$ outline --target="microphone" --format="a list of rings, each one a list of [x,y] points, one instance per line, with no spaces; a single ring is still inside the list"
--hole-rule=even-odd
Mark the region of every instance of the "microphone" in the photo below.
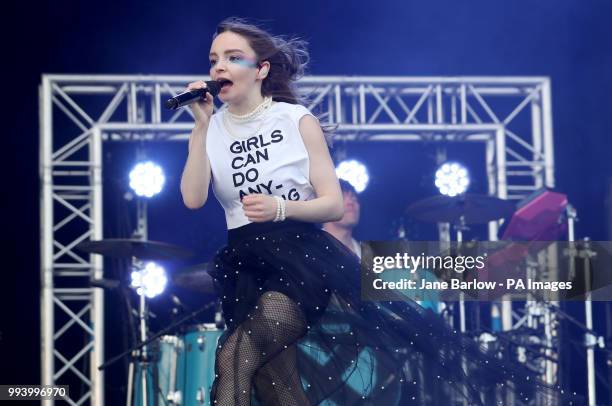
[[[165,108],[175,110],[179,108],[190,104],[202,98],[204,98],[206,93],[210,93],[213,97],[217,96],[221,89],[221,85],[216,81],[205,81],[207,88],[202,88],[184,92],[170,99],[165,102]]]

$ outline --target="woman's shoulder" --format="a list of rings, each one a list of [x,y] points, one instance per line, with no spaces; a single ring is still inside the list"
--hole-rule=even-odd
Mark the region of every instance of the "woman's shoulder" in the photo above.
[[[279,114],[284,114],[288,115],[291,119],[293,121],[297,124],[304,115],[314,115],[307,107],[301,104],[295,104],[284,102],[275,102],[276,112]]]
[[[307,107],[301,104],[297,103],[291,103],[280,101],[276,101],[278,102],[274,102],[274,106],[279,110],[292,112],[301,111],[309,111]]]

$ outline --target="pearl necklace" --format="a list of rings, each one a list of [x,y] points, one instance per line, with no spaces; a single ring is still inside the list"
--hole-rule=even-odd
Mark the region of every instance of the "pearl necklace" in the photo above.
[[[272,104],[272,97],[265,97],[262,103],[258,105],[255,109],[248,113],[243,115],[237,115],[230,112],[227,108],[223,115],[223,122],[224,126],[229,134],[233,138],[242,138],[235,135],[234,131],[232,131],[235,126],[244,124],[256,118],[260,118],[264,112],[268,110]],[[263,124],[263,119],[255,133],[259,133]]]
[[[272,97],[265,97],[263,101],[250,112],[243,115],[238,115],[230,112],[228,108],[227,114],[233,121],[240,122],[248,121],[258,115],[263,111],[267,109],[271,106],[272,102]]]

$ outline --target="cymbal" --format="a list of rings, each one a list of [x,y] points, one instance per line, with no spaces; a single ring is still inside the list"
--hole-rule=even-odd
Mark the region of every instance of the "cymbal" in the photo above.
[[[215,293],[213,282],[213,278],[209,275],[208,271],[214,265],[210,262],[206,262],[186,268],[176,273],[172,277],[172,281],[174,285],[187,289],[203,293]]]
[[[95,253],[114,258],[125,258],[134,257],[145,260],[168,260],[190,258],[193,254],[191,251],[178,246],[162,242],[131,239],[104,239],[95,241],[86,241],[77,245],[78,249],[85,252]]]
[[[492,196],[473,194],[465,194],[460,196],[454,197],[439,195],[424,199],[410,205],[406,210],[407,214],[422,221],[435,223],[440,222],[447,222],[455,224],[460,223],[462,216],[465,224],[480,224],[505,217],[513,213],[515,209],[515,203]]]

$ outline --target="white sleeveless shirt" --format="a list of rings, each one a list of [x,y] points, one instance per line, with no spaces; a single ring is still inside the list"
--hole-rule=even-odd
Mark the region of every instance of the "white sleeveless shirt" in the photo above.
[[[238,126],[232,121],[231,135],[224,123],[223,115],[227,114],[226,110],[221,110],[212,116],[207,133],[206,148],[211,167],[213,192],[224,209],[228,229],[240,227],[251,222],[244,214],[241,198],[246,195],[256,193],[279,196],[286,200],[310,200],[316,197],[309,176],[309,157],[299,130],[300,117],[311,113],[306,107],[282,102],[275,102],[260,116]]]

